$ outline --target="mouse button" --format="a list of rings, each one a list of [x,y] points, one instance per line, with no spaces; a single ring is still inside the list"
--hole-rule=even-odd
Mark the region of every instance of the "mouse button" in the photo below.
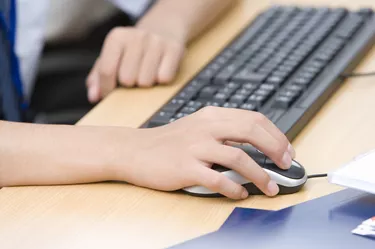
[[[257,163],[260,164],[264,164],[266,157],[262,152],[255,148],[251,146],[248,146],[243,148],[243,151]]]
[[[211,169],[216,171],[219,172],[225,172],[231,170],[227,168],[217,164],[213,164],[211,168]]]
[[[264,165],[263,163],[263,168],[270,170],[283,176],[286,177],[293,179],[301,179],[305,176],[305,172],[303,168],[294,162],[293,162],[291,167],[287,170],[282,169],[277,166],[271,159],[267,158],[266,159]]]

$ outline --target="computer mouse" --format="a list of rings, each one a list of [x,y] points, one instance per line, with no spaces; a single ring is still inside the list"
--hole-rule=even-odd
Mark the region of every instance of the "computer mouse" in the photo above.
[[[270,159],[264,154],[250,145],[238,145],[234,146],[241,149],[245,152],[267,172],[271,179],[275,181],[278,185],[280,190],[278,195],[292,194],[298,192],[305,184],[308,178],[305,169],[301,164],[294,160],[292,160],[292,165],[287,171],[280,168]],[[234,170],[226,168],[220,165],[214,164],[211,168],[223,174],[230,179],[246,188],[250,196],[251,195],[265,195],[262,191],[249,180],[245,178]],[[203,197],[218,197],[223,196],[219,193],[216,193],[203,186],[191,186],[183,189],[183,191],[191,195]]]

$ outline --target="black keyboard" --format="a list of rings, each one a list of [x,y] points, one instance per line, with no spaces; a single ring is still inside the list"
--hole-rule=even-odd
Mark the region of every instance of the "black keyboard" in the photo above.
[[[342,75],[350,73],[372,47],[375,41],[375,15],[372,9],[361,9],[357,11],[348,10],[343,8],[315,8],[284,6],[275,6],[258,15],[240,34],[185,85],[183,89],[174,96],[145,123],[144,127],[155,127],[167,124],[185,116],[189,115],[206,106],[217,106],[229,108],[238,108],[264,113],[291,141],[297,135],[319,109],[330,97],[342,83],[344,79]]]

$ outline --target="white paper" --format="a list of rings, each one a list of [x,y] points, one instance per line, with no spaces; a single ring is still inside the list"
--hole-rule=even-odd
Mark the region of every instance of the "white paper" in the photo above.
[[[351,188],[362,190],[371,193],[375,194],[375,151],[371,151],[363,155],[357,157],[352,161],[332,173],[328,174],[328,180],[332,183]]]

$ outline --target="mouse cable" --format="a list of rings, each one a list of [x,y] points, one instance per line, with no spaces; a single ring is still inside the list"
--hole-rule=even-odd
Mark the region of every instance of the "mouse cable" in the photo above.
[[[327,174],[314,174],[312,175],[308,175],[308,179],[315,178],[327,177],[329,175]]]
[[[342,75],[343,78],[360,77],[362,77],[375,76],[375,72],[368,72],[364,73],[351,73]]]

